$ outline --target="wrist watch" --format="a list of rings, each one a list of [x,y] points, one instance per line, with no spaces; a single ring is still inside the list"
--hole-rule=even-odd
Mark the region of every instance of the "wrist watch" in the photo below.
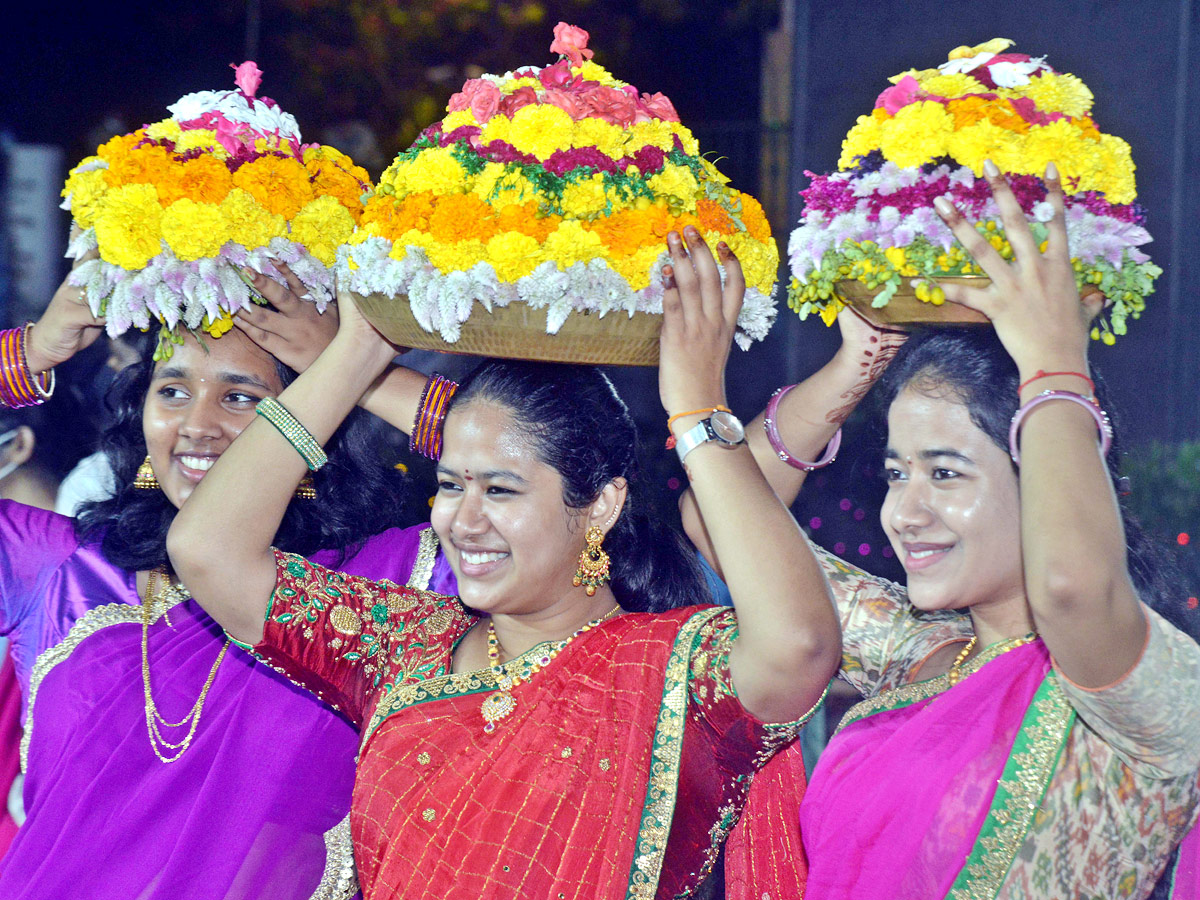
[[[716,411],[677,438],[675,448],[682,463],[690,452],[704,443],[715,442],[723,448],[730,449],[745,442],[744,428],[740,420],[730,412]]]

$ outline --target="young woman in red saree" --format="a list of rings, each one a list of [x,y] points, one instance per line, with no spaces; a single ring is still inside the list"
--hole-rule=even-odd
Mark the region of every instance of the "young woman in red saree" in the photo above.
[[[986,312],[995,330],[936,329],[914,336],[896,353],[897,337],[846,322],[851,348],[874,359],[865,366],[837,361],[784,397],[772,422],[790,454],[812,461],[880,371],[888,434],[882,525],[907,573],[907,586],[895,585],[822,553],[841,616],[845,652],[840,675],[865,697],[846,716],[815,769],[800,815],[812,895],[824,898],[1039,898],[1148,897],[1200,806],[1200,645],[1166,618],[1196,633],[1179,584],[1171,584],[1122,517],[1115,487],[1117,454],[1108,454],[1109,426],[1092,399],[1086,349],[1099,295],[1079,297],[1067,247],[1061,184],[1052,169],[1045,176],[1054,213],[1047,248],[1039,249],[1004,178],[989,164],[989,179],[1016,257],[1008,263],[950,206],[940,210],[956,236],[992,279],[988,288],[945,287],[946,297]],[[758,422],[756,455],[782,499],[794,498],[805,473],[780,461]],[[692,508],[685,519],[695,540],[704,541],[700,518]]]
[[[683,547],[650,529],[637,492],[633,425],[607,380],[593,369],[491,362],[463,386],[447,416],[432,523],[457,579],[458,599],[348,576],[272,551],[269,541],[286,496],[304,473],[305,462],[267,422],[249,428],[201,484],[169,536],[173,562],[191,592],[231,634],[305,687],[339,707],[363,733],[352,825],[365,897],[651,898],[687,895],[702,881],[732,830],[727,866],[736,895],[795,897],[802,893],[804,868],[793,809],[804,786],[797,753],[780,754],[819,700],[839,657],[836,619],[819,565],[737,435],[740,425],[714,415],[724,401],[724,368],[744,287],[737,260],[723,247],[726,284],[698,233],[669,239],[678,289],[666,292],[659,387],[672,432],[685,445],[702,438],[686,456],[690,477],[726,566],[736,610],[682,605],[705,597]],[[331,432],[394,353],[346,304],[338,338],[278,400],[320,442]],[[611,554],[612,583],[605,583],[597,536]],[[313,452],[293,424],[291,437]],[[705,439],[719,424],[724,440]]]

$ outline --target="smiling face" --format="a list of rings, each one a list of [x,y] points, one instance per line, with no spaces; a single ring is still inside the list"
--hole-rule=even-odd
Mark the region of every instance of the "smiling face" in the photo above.
[[[566,507],[561,474],[541,460],[507,408],[483,402],[470,402],[453,408],[445,421],[444,450],[438,465],[438,489],[430,519],[457,578],[459,595],[466,605],[482,612],[512,614],[552,612],[584,603],[584,592],[572,584],[587,525],[586,514]]]
[[[208,340],[205,348],[189,335],[169,360],[157,363],[143,409],[143,431],[152,467],[165,495],[179,509],[218,457],[255,417],[255,404],[266,396],[275,396],[283,390],[274,358],[250,341],[236,328],[218,339]]]
[[[882,525],[907,573],[908,598],[920,610],[1025,606],[1020,537],[1019,486],[1008,456],[971,419],[967,407],[952,395],[923,393],[910,385],[899,394],[888,411],[888,448],[884,464],[889,490],[881,511]]]

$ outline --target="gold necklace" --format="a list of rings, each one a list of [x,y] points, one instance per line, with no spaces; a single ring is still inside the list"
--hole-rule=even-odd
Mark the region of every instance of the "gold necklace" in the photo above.
[[[186,716],[178,722],[169,722],[159,712],[153,699],[152,693],[148,646],[148,634],[154,607],[157,601],[162,601],[164,619],[168,609],[167,604],[170,594],[175,594],[178,599],[186,599],[186,593],[181,586],[173,585],[168,578],[164,587],[156,591],[156,585],[160,578],[165,578],[165,568],[159,567],[149,573],[145,596],[142,606],[142,635],[141,648],[146,720],[152,750],[161,762],[168,764],[177,761],[188,749],[196,732],[205,700],[220,664],[230,644],[227,639],[210,671],[199,696]],[[165,738],[160,729],[160,724],[168,728],[189,727],[182,741],[173,743]]]
[[[978,639],[978,635],[973,635],[967,645],[956,657],[947,673],[947,677],[950,685],[954,686],[961,680],[962,674],[960,667],[969,655],[976,644]]]
[[[515,711],[518,703],[511,693],[518,685],[529,680],[556,657],[571,641],[610,618],[621,609],[619,604],[607,613],[586,623],[567,638],[550,644],[549,648],[542,655],[525,661],[519,674],[510,674],[500,660],[501,648],[493,623],[490,619],[487,628],[487,649],[489,665],[498,680],[498,690],[485,699],[480,711],[485,722],[484,731],[489,734],[494,731],[497,723]]]
[[[1021,636],[1007,639],[989,645],[981,652],[978,662],[990,661],[1007,652],[1030,643],[1038,637],[1034,631]],[[961,667],[977,642],[976,634],[958,655],[947,673],[947,679],[952,688],[964,678],[969,676],[972,672],[964,673]]]

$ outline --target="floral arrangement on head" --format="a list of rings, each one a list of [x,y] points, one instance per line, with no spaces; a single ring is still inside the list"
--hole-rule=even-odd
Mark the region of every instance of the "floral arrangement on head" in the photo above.
[[[370,187],[368,174],[334,148],[302,143],[296,120],[268,98],[255,96],[263,74],[252,61],[235,67],[237,90],[191,93],[168,108],[172,117],[109,140],[70,172],[63,191],[64,203],[80,232],[72,241],[67,254],[75,259],[98,247],[98,258],[80,264],[71,275],[72,284],[85,288],[93,313],[105,316],[108,334],[115,336],[133,327],[146,331],[155,320],[163,325],[157,357],[170,356],[171,344],[182,342],[182,328],[219,336],[232,327],[231,314],[261,300],[240,275],[243,266],[284,282],[273,261],[282,261],[305,285],[321,310],[333,297],[332,267],[338,245],[349,238],[363,210],[362,196]]]
[[[446,117],[428,128],[383,174],[368,201],[357,233],[340,251],[338,278],[354,292],[405,295],[420,326],[454,343],[477,301],[489,310],[519,301],[547,312],[547,332],[556,333],[571,312],[661,312],[666,234],[693,224],[712,246],[723,239],[739,258],[749,285],[737,335],[743,348],[765,335],[773,320],[778,252],[761,206],[754,198],[728,187],[728,179],[704,156],[665,95],[640,93],[591,60],[587,31],[559,22],[550,50],[562,56],[555,64],[473,79],[450,99]]]
[[[945,300],[933,278],[981,274],[931,206],[938,195],[950,199],[1007,259],[1012,254],[988,186],[981,177],[984,160],[990,159],[1006,174],[1038,240],[1043,243],[1051,210],[1041,176],[1050,161],[1058,167],[1066,192],[1067,231],[1078,283],[1097,287],[1113,303],[1092,333],[1109,345],[1126,330],[1126,319],[1138,317],[1160,271],[1138,247],[1150,241],[1143,208],[1135,202],[1134,166],[1127,142],[1099,131],[1089,114],[1094,96],[1078,77],[1053,71],[1042,59],[1005,51],[1013,42],[999,38],[979,46],[956,48],[941,67],[895,75],[869,115],[860,117],[845,139],[837,173],[811,176],[801,223],[791,234],[789,305],[803,318],[816,311],[830,324],[843,305],[834,285],[850,278],[878,290],[872,305],[885,306],[901,285],[918,278],[917,298],[937,305]]]

